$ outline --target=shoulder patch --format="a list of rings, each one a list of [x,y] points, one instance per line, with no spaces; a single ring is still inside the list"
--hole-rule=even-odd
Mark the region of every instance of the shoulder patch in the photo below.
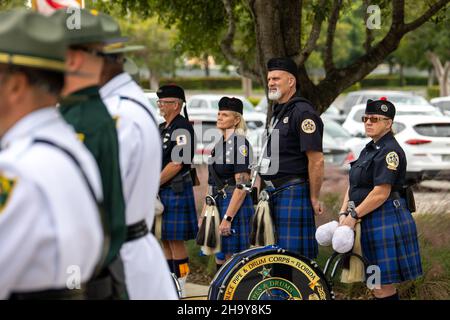
[[[393,151],[387,154],[386,157],[387,168],[391,170],[397,170],[397,168],[399,165],[399,158],[397,153]]]
[[[120,116],[116,115],[112,117],[113,120],[115,124],[117,130],[118,126],[119,127],[118,123],[120,118]]]
[[[77,133],[77,137],[79,141],[80,140],[82,142],[84,142],[85,138],[85,135],[82,133]]]
[[[306,119],[302,121],[301,127],[302,131],[308,134],[314,133],[316,130],[316,126],[315,122],[311,119]]]
[[[180,135],[176,137],[176,141],[177,145],[186,145],[187,143],[187,139],[186,135]]]
[[[16,179],[11,179],[4,176],[0,173],[0,214],[1,214],[7,203],[11,195],[16,184]]]
[[[249,156],[248,155],[248,149],[246,145],[241,145],[239,148],[239,150],[240,154],[244,156],[245,157]]]

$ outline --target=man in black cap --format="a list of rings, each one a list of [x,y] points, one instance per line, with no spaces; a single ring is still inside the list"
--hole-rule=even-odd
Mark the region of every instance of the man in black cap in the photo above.
[[[157,102],[161,114],[166,121],[160,125],[160,130],[163,147],[163,169],[160,176],[160,190],[159,195],[164,207],[162,221],[161,238],[165,255],[171,270],[178,278],[183,291],[189,269],[188,264],[188,256],[184,241],[195,238],[198,230],[193,189],[193,182],[191,176],[191,165],[194,154],[195,139],[194,130],[187,117],[186,108],[184,112],[186,117],[180,115],[185,99],[184,89],[175,85],[166,85],[159,88],[157,92],[159,98]]]
[[[267,152],[263,156],[259,170],[262,178],[267,186],[267,191],[272,194],[271,201],[276,232],[276,243],[285,249],[293,251],[310,258],[316,258],[318,250],[315,235],[315,223],[314,214],[320,214],[322,210],[318,199],[323,177],[324,164],[322,148],[323,123],[309,100],[299,97],[297,78],[297,67],[294,61],[288,58],[273,58],[268,61],[268,97],[275,102],[269,130],[275,129],[276,134],[272,134],[268,138]]]

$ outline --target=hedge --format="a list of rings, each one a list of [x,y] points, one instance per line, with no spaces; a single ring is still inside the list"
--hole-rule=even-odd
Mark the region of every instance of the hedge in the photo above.
[[[240,77],[193,77],[189,78],[163,78],[160,80],[160,84],[175,83],[187,90],[212,90],[235,89],[240,90],[242,87],[242,81]],[[351,86],[346,92],[350,91],[359,90],[362,88],[379,87],[401,87],[399,75],[372,75]],[[427,86],[428,82],[428,78],[424,77],[408,76],[404,78],[404,85],[409,86]],[[145,88],[149,88],[149,84],[147,79],[143,79],[141,82],[141,86]],[[257,83],[253,81],[253,89],[259,89],[263,88]]]
[[[427,88],[427,94],[428,100],[433,99],[431,98],[439,97],[440,95],[440,91],[439,86],[432,86]]]

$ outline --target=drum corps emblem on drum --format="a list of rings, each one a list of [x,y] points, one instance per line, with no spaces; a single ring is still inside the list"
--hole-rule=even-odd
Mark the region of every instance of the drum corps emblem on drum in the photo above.
[[[276,247],[269,246],[249,249],[233,257],[227,268],[221,269],[214,278],[209,292],[209,299],[214,300],[313,300],[333,299],[333,295],[325,276],[315,263],[306,258]]]
[[[306,119],[302,122],[301,127],[303,132],[310,134],[315,132],[316,128],[315,122],[311,119]]]

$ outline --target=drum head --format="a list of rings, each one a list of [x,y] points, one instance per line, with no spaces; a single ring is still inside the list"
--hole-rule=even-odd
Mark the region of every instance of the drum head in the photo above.
[[[209,300],[322,300],[335,299],[330,285],[323,273],[315,262],[302,256],[286,251],[275,246],[268,246],[249,249],[234,256],[219,270],[212,282],[208,296]]]

